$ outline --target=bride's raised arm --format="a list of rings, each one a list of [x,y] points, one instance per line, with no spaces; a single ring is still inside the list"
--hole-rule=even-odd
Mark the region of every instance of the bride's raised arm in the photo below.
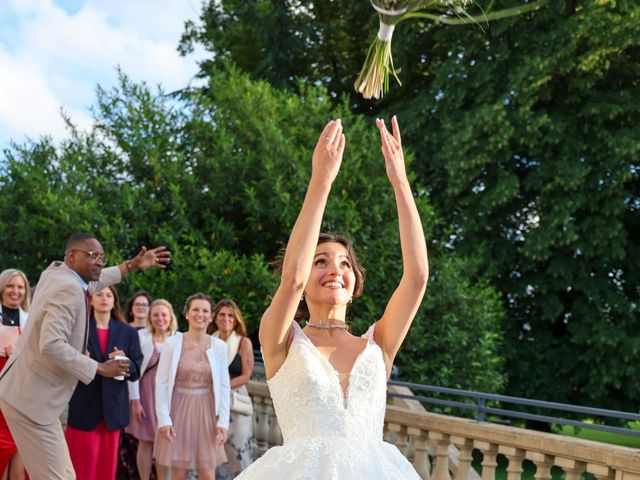
[[[397,288],[388,303],[382,318],[377,322],[375,330],[375,340],[383,350],[388,372],[414,318],[425,292],[428,278],[428,263],[426,243],[419,215],[406,174],[400,132],[395,115],[392,119],[392,135],[387,129],[383,120],[377,119],[376,124],[380,133],[387,174],[394,191],[398,213],[401,246],[403,262],[403,275]]]
[[[345,146],[345,137],[342,131],[342,122],[338,119],[329,122],[325,127],[316,145],[313,155],[311,177],[302,207],[290,236],[284,256],[280,284],[269,306],[263,315],[260,325],[259,337],[263,352],[267,378],[271,378],[278,370],[286,358],[288,346],[288,340],[294,316],[310,274],[314,254],[316,249],[325,207],[330,190],[339,170]]]

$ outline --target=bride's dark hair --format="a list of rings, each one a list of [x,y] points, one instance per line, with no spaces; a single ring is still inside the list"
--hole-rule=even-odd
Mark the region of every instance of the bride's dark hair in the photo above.
[[[320,233],[317,244],[318,245],[325,243],[338,243],[345,247],[350,262],[355,276],[355,282],[353,294],[353,298],[359,297],[362,293],[366,276],[366,272],[364,268],[360,263],[353,248],[352,243],[346,236],[326,233]],[[297,321],[308,319],[310,315],[306,301],[303,296],[293,318]],[[276,268],[276,275],[280,276],[282,273],[284,254],[286,250],[286,245],[284,245],[281,250],[278,256],[273,263]]]

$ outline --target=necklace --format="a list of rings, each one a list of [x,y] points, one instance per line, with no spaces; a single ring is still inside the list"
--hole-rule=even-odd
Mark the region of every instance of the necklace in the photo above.
[[[336,329],[343,330],[348,330],[348,326],[345,324],[340,324],[318,323],[311,323],[307,321],[306,326],[322,330],[328,330]]]

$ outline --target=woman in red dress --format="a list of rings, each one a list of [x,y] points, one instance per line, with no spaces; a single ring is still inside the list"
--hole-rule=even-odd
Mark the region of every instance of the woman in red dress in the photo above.
[[[69,411],[66,438],[71,458],[78,480],[114,480],[116,473],[120,430],[129,425],[129,399],[127,381],[122,377],[111,378],[96,376],[92,382],[87,385],[79,382],[69,404]],[[102,362],[117,355],[123,355],[129,358],[130,362],[128,381],[138,380],[142,358],[137,331],[122,320],[116,290],[112,287],[107,287],[93,294],[91,315],[89,324],[88,353],[95,360]]]

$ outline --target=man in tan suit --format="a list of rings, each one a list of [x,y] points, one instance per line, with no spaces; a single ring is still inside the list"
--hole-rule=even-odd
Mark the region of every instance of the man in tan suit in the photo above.
[[[136,257],[118,266],[103,269],[105,261],[103,247],[94,236],[87,234],[75,234],[70,237],[66,245],[64,262],[55,261],[43,272],[37,285],[27,325],[5,367],[0,374],[0,407],[23,459],[31,480],[76,479],[59,418],[74,391],[78,381],[88,384],[97,375],[112,377],[128,374],[128,360],[110,360],[100,364],[85,354],[88,332],[88,307],[90,303],[90,293],[118,283],[127,272],[151,267],[164,268],[170,262],[170,254],[164,246],[149,250],[143,249]]]

